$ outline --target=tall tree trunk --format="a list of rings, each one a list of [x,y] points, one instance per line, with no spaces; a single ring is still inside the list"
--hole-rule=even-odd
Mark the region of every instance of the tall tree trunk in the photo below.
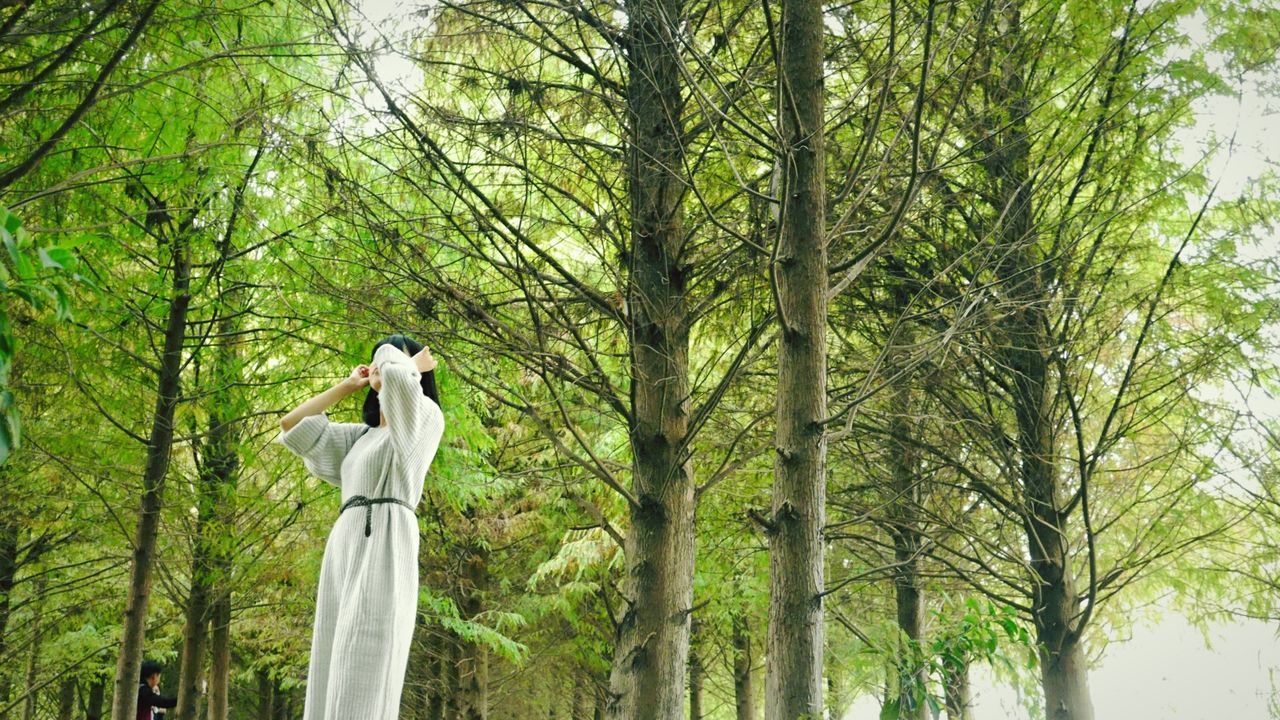
[[[3,658],[7,647],[6,631],[12,605],[11,596],[18,568],[19,526],[12,518],[4,517],[0,522],[0,658]]]
[[[689,668],[688,672],[689,692],[689,720],[703,720],[703,704],[704,674],[698,642],[700,633],[699,621],[695,618],[692,623],[691,632],[691,646],[689,654]]]
[[[596,693],[589,674],[584,671],[576,675],[574,711],[572,716],[573,720],[593,720],[595,705],[595,699]]]
[[[136,684],[143,654],[144,637],[152,580],[152,564],[158,532],[164,482],[169,463],[174,430],[173,421],[178,398],[183,343],[185,338],[189,303],[190,260],[186,237],[180,233],[172,237],[173,292],[166,324],[163,353],[157,380],[157,394],[143,480],[143,492],[138,517],[115,681],[112,709],[112,720],[135,720],[137,699]]]
[[[624,543],[626,568],[606,706],[609,720],[683,720],[694,563],[694,483],[688,447],[690,419],[688,354],[690,311],[686,288],[692,269],[687,260],[683,214],[685,156],[680,46],[684,13],[683,0],[627,0],[628,191],[630,210],[630,247],[624,259],[628,268],[627,303],[631,368],[631,415],[629,431],[633,470],[629,528]]]
[[[459,641],[456,636],[446,637],[444,659],[442,663],[443,673],[443,680],[442,687],[445,691],[442,706],[442,716],[447,720],[456,720],[460,719],[459,706],[459,694],[457,690],[459,683],[458,660],[459,654]]]
[[[927,671],[922,647],[926,605],[919,569],[921,548],[919,464],[915,447],[910,440],[916,419],[911,416],[915,406],[907,354],[914,342],[914,334],[909,323],[902,323],[890,351],[889,368],[895,378],[892,386],[890,430],[890,465],[892,472],[892,496],[889,506],[889,531],[894,547],[894,569],[893,573],[897,624],[902,642],[899,652],[899,717],[903,720],[929,720],[929,711],[925,696],[927,692]],[[894,289],[895,308],[901,315],[909,310],[909,292],[900,282]]]
[[[484,645],[474,642],[463,642],[458,667],[458,678],[459,720],[486,720],[488,713],[488,652]],[[464,618],[471,619],[479,616],[483,609],[484,595],[488,585],[488,550],[479,543],[469,548],[465,565],[460,609]]]
[[[446,696],[452,687],[448,680],[448,671],[447,666],[449,648],[451,644],[448,639],[441,636],[438,631],[432,634],[433,639],[432,646],[434,656],[431,663],[431,681],[428,687],[428,693],[425,716],[426,720],[445,720],[446,704]]]
[[[401,718],[411,718],[415,720],[425,720],[428,706],[429,688],[431,677],[431,633],[424,613],[419,612],[415,619],[414,637],[411,644],[407,666],[404,692],[402,696],[400,714]],[[425,578],[425,572],[420,558],[420,572]]]
[[[1018,0],[1012,0],[1004,8],[999,85],[995,97],[1007,119],[998,147],[986,160],[998,197],[996,238],[999,244],[997,272],[1012,311],[1004,318],[998,353],[1010,376],[1017,429],[1024,528],[1034,591],[1032,616],[1037,632],[1047,720],[1092,720],[1093,712],[1080,633],[1073,625],[1080,608],[1067,540],[1067,515],[1063,510],[1052,419],[1051,358],[1054,350],[1047,313],[1053,295],[1045,280],[1053,259],[1041,258],[1033,208],[1033,191],[1027,123],[1032,105],[1024,85],[1021,53],[1026,52]]]
[[[202,519],[207,518],[204,542],[197,543],[208,574],[204,582],[212,606],[206,611],[211,632],[208,710],[209,720],[227,720],[229,715],[230,657],[230,638],[237,509],[236,502],[240,462],[238,451],[242,434],[241,418],[246,399],[240,388],[243,378],[241,346],[243,342],[241,290],[237,287],[225,295],[224,314],[218,325],[219,344],[214,355],[208,413],[209,430],[200,470],[201,484],[198,510]],[[236,218],[240,216],[244,185],[237,192],[233,214],[221,246],[221,255],[226,260],[232,253],[231,240]],[[245,177],[245,184],[252,175],[262,151],[260,147]]]
[[[7,624],[10,617],[12,605],[12,593],[18,568],[19,524],[6,516],[0,520],[0,660],[5,660],[7,651]],[[0,707],[7,707],[10,701],[11,682],[10,673],[0,668]],[[0,720],[5,720],[7,714],[0,711]],[[0,468],[0,472],[5,472],[4,468]]]
[[[779,232],[772,268],[780,327],[776,416],[776,447],[770,541],[770,605],[766,660],[765,720],[791,720],[823,717],[822,657],[824,641],[823,613],[824,561],[822,533],[825,521],[826,336],[828,276],[825,228],[823,33],[822,6],[820,0],[791,0],[782,4],[778,41],[778,107],[781,174]]]
[[[106,680],[99,678],[95,678],[90,686],[89,696],[86,703],[85,712],[86,720],[101,720],[105,702]]]
[[[971,711],[972,703],[969,680],[969,664],[967,660],[962,662],[945,661],[943,665],[945,702],[948,720],[971,720]]]
[[[58,711],[58,720],[72,720],[78,683],[74,676],[69,675],[60,684]]]
[[[198,512],[193,549],[191,584],[186,607],[178,687],[178,704],[173,710],[175,720],[196,720],[197,700],[200,694],[199,681],[205,656],[211,588],[210,555],[208,532],[208,516],[213,510],[207,501],[207,492],[203,486],[211,481],[201,473],[199,497],[197,501]]]
[[[39,694],[36,688],[39,681],[40,666],[39,661],[45,627],[43,621],[47,575],[42,573],[38,576],[34,588],[34,615],[32,629],[32,637],[26,679],[26,696],[24,704],[23,720],[32,720],[35,716],[37,700]]]
[[[228,590],[223,590],[213,604],[211,616],[211,660],[209,673],[208,720],[227,720],[229,716],[230,651],[231,598]]]
[[[752,677],[752,667],[753,663],[750,633],[746,614],[740,613],[733,616],[731,632],[733,649],[733,672],[736,720],[756,720],[756,715]]]
[[[273,720],[275,698],[275,683],[266,669],[260,669],[257,674],[258,684],[258,711],[257,715],[259,720]]]

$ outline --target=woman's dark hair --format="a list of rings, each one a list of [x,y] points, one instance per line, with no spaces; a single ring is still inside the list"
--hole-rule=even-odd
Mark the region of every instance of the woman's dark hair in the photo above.
[[[140,679],[144,681],[151,676],[162,672],[163,668],[161,664],[152,660],[148,660],[141,663]]]
[[[379,347],[391,343],[411,357],[424,349],[422,344],[402,334],[393,334],[377,342],[373,347],[370,356],[371,362]],[[380,405],[377,392],[370,386],[363,405],[362,414],[364,422],[371,427],[377,427],[380,423]],[[439,404],[439,399],[435,381],[434,370],[421,373],[420,383],[423,394]]]

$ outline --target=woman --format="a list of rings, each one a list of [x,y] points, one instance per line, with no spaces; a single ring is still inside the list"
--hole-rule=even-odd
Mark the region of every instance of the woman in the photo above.
[[[309,472],[340,488],[343,504],[326,543],[321,567],[303,720],[348,720],[397,717],[417,607],[419,531],[414,510],[421,497],[424,478],[437,450],[445,426],[433,380],[436,363],[428,348],[398,333],[376,343],[370,365],[355,366],[349,377],[303,403],[282,418],[279,441],[302,458]],[[366,386],[370,389],[364,401],[363,423],[330,423],[325,412],[331,405]]]

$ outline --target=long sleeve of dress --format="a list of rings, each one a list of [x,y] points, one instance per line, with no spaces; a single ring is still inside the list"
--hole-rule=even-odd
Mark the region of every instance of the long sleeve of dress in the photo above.
[[[410,468],[416,473],[420,467],[424,473],[426,465],[434,455],[444,428],[443,414],[439,406],[422,392],[420,372],[410,357],[394,345],[384,344],[376,350],[373,362],[380,367],[383,388],[379,391],[378,399],[388,426],[393,448],[405,468]]]
[[[312,474],[333,485],[341,487],[341,465],[349,449],[368,427],[363,423],[331,423],[325,413],[305,416],[290,429],[281,433],[276,440],[302,458],[305,466]]]

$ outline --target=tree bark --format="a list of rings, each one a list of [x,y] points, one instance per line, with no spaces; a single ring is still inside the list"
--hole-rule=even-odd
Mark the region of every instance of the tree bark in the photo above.
[[[7,517],[0,521],[0,657],[4,656],[7,645],[6,631],[12,605],[11,597],[18,568],[19,524]]]
[[[629,528],[624,542],[626,567],[605,712],[611,720],[683,720],[694,565],[694,483],[688,445],[691,412],[688,361],[690,310],[686,288],[692,270],[685,255],[683,106],[679,30],[684,18],[683,0],[627,0],[627,19],[628,192],[630,211],[630,246],[622,261],[628,266],[627,303],[631,373],[631,413],[629,428],[632,469]]]
[[[275,697],[275,684],[268,671],[264,669],[260,669],[257,674],[258,678],[258,716],[259,720],[273,720]]]
[[[112,720],[135,720],[137,699],[136,684],[143,654],[144,635],[152,582],[151,572],[158,531],[164,483],[169,463],[174,431],[173,421],[178,399],[183,342],[185,338],[189,303],[190,261],[186,237],[179,233],[169,239],[172,246],[173,293],[167,318],[163,353],[157,380],[157,394],[143,480],[143,490],[137,523],[121,642],[119,648],[112,708]]]
[[[447,666],[449,648],[451,644],[448,638],[443,638],[437,633],[432,633],[434,640],[432,644],[434,652],[431,664],[431,680],[427,694],[425,720],[445,720],[446,696],[452,686],[448,682],[448,671]]]
[[[72,720],[78,683],[74,676],[68,676],[60,684],[58,712],[58,720]]]
[[[703,705],[704,673],[700,653],[697,644],[700,622],[695,619],[692,624],[691,633],[691,646],[689,654],[689,720],[703,720]]]
[[[770,540],[770,608],[767,638],[765,720],[791,720],[823,717],[822,658],[824,639],[823,615],[824,561],[822,533],[825,521],[826,391],[827,257],[825,227],[823,32],[822,6],[818,0],[794,0],[782,4],[778,41],[778,109],[782,176],[778,241],[772,268],[779,322],[776,449]]]
[[[86,703],[85,712],[86,720],[101,720],[105,701],[106,681],[100,678],[95,678],[90,686],[89,696]]]
[[[755,720],[756,715],[752,677],[753,660],[748,622],[745,614],[737,614],[732,619],[733,668],[736,720]]]
[[[1013,310],[1005,318],[997,352],[1009,374],[1020,459],[1019,476],[1024,512],[1023,521],[1034,593],[1032,614],[1037,633],[1047,720],[1093,720],[1093,713],[1083,652],[1074,622],[1080,608],[1067,540],[1067,515],[1063,510],[1052,419],[1054,402],[1050,379],[1053,345],[1047,313],[1052,297],[1046,279],[1048,263],[1042,262],[1034,219],[1028,119],[1032,105],[1025,88],[1019,50],[1024,45],[1019,4],[1015,0],[1004,7],[999,81],[995,99],[1008,118],[998,147],[985,161],[997,194],[998,277]]]
[[[231,598],[228,590],[223,590],[212,607],[211,628],[211,660],[209,673],[208,720],[227,720],[229,716],[230,652]]]
[[[39,694],[36,689],[39,679],[40,668],[39,661],[45,627],[43,621],[47,575],[40,573],[34,587],[34,617],[32,623],[32,637],[26,679],[27,692],[24,704],[23,720],[32,720],[35,716],[37,699]]]
[[[892,498],[889,505],[889,531],[894,547],[894,586],[897,624],[901,640],[898,658],[899,696],[899,719],[904,720],[929,720],[929,711],[925,696],[928,691],[927,672],[922,648],[926,606],[919,568],[921,560],[920,495],[919,462],[915,446],[911,441],[915,419],[911,417],[914,401],[907,359],[904,355],[913,344],[914,334],[908,324],[903,323],[891,349],[889,366],[894,377],[891,400],[890,465],[892,472]],[[909,298],[906,288],[899,284],[894,288],[895,308],[898,313],[908,312]]]
[[[971,710],[972,704],[969,680],[969,662],[944,662],[944,685],[945,701],[948,720],[971,720]]]
[[[202,596],[210,604],[201,620],[200,631],[203,635],[206,621],[210,627],[209,720],[226,720],[229,713],[228,703],[230,679],[230,633],[236,517],[236,490],[238,486],[240,461],[237,449],[241,441],[240,408],[244,401],[238,388],[242,376],[241,346],[243,335],[240,331],[242,314],[237,302],[241,292],[232,289],[226,297],[228,309],[218,324],[220,341],[214,356],[212,375],[213,390],[209,395],[209,432],[200,467],[200,485],[198,507],[203,532],[197,536],[196,551],[200,557]],[[234,218],[239,216],[243,197],[241,188],[229,228],[234,227]],[[231,251],[229,230],[222,249],[224,260]],[[197,576],[193,571],[193,594]],[[246,177],[252,174],[255,160]],[[188,720],[181,715],[176,720]]]
[[[458,665],[458,720],[485,720],[488,716],[488,649],[480,643],[466,642],[461,644],[461,655]],[[479,544],[470,547],[465,562],[460,607],[464,618],[471,619],[479,616],[483,608],[484,595],[488,585],[488,549]]]
[[[202,477],[194,542],[191,575],[191,584],[186,607],[178,687],[178,704],[173,710],[175,720],[196,720],[197,701],[200,694],[199,680],[205,656],[211,588],[211,580],[208,529],[208,515],[212,510],[206,500],[206,492],[203,487],[210,480]]]
[[[0,659],[5,658],[7,650],[7,624],[10,617],[12,605],[12,593],[18,569],[19,524],[6,517],[0,521]],[[7,707],[10,700],[11,682],[9,673],[0,671],[0,707]],[[0,711],[0,720],[6,720],[7,714]]]

